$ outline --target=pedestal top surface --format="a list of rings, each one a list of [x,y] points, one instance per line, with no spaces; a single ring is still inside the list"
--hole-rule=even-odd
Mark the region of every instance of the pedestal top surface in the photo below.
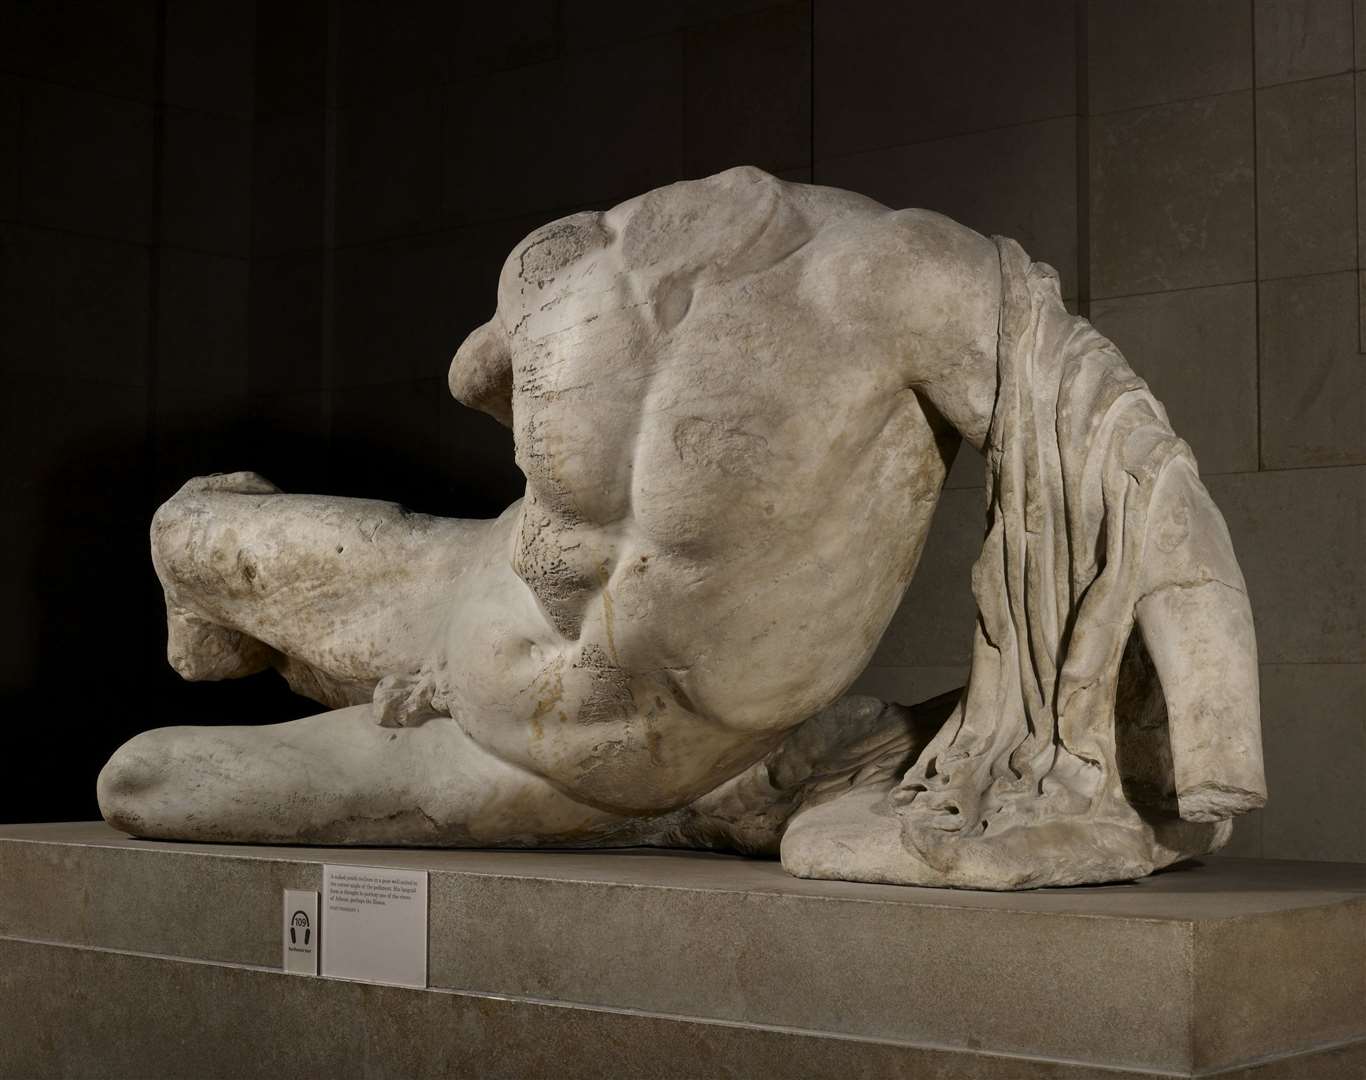
[[[1226,919],[1334,904],[1366,895],[1366,865],[1285,860],[1255,860],[1219,857],[1185,863],[1131,883],[1005,893],[798,879],[786,874],[777,861],[697,852],[644,848],[591,850],[471,850],[399,848],[268,846],[186,843],[132,839],[99,821],[0,825],[0,842],[29,842],[243,859],[399,867],[443,873],[671,889],[771,894],[861,902],[1186,922]]]

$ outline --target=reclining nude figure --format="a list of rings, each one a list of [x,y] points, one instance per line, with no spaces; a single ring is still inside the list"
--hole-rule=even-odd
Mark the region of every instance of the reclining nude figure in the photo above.
[[[110,823],[136,836],[204,841],[485,847],[658,845],[775,854],[797,876],[998,889],[1129,879],[1225,843],[1232,817],[1265,801],[1251,610],[1224,524],[1162,408],[1107,340],[1061,305],[1055,275],[1007,239],[989,239],[928,210],[890,210],[855,193],[785,182],[744,167],[653,191],[602,213],[581,213],[538,229],[512,252],[499,278],[496,315],[468,336],[450,367],[451,393],[512,427],[527,493],[494,521],[442,520],[379,501],[287,494],[250,472],[190,481],[153,518],[153,560],[167,597],[170,661],[186,679],[228,679],[272,668],[331,711],[276,726],[158,728],[126,742],[99,776],[99,804]],[[911,708],[844,694],[868,661],[914,573],[947,470],[962,438],[987,456],[985,541],[972,578],[978,613],[971,672],[964,692]]]

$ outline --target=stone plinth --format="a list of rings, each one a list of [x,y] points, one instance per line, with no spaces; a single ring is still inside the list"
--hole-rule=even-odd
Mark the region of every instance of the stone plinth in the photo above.
[[[1075,1078],[1097,1076],[1359,1077],[1366,1074],[1366,866],[1212,859],[1127,885],[1006,894],[951,891],[793,879],[775,863],[679,852],[491,852],[247,847],[131,841],[100,823],[0,827],[0,1077],[288,1076],[671,1077],[774,1076]],[[320,889],[322,863],[424,868],[430,872],[430,990],[420,991],[285,975],[279,971],[281,889]]]

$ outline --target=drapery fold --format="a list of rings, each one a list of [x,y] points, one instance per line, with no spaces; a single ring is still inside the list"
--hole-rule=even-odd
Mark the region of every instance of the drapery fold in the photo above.
[[[1142,828],[1136,813],[1123,796],[1115,735],[1116,692],[1122,664],[1143,659],[1126,648],[1134,624],[1152,501],[1166,473],[1183,485],[1199,480],[1190,448],[1173,433],[1163,408],[1109,340],[1063,307],[1054,270],[1031,261],[1016,242],[998,236],[1003,292],[999,329],[997,394],[987,440],[987,529],[971,579],[978,612],[969,680],[954,714],[927,748],[897,791],[912,845],[932,864],[952,858],[948,837],[993,839],[1002,832],[1066,819]]]

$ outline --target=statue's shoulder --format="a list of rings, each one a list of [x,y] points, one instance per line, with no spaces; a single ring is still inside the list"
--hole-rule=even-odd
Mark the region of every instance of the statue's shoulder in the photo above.
[[[936,271],[953,276],[978,273],[995,263],[995,247],[989,239],[929,209],[893,210],[866,196],[842,189],[783,180],[753,166],[740,166],[703,178],[672,183],[625,201],[604,212],[582,212],[540,226],[514,248],[504,269],[503,286],[540,286],[572,264],[610,252],[617,272],[633,276],[723,279],[761,271],[801,253],[807,263],[820,264],[831,254],[837,262],[874,263],[901,276]]]
[[[717,280],[762,270],[801,249],[823,225],[823,216],[800,185],[788,183],[753,167],[739,167],[699,179],[667,185],[616,206],[603,216],[604,225],[613,237],[624,269],[629,273]]]

